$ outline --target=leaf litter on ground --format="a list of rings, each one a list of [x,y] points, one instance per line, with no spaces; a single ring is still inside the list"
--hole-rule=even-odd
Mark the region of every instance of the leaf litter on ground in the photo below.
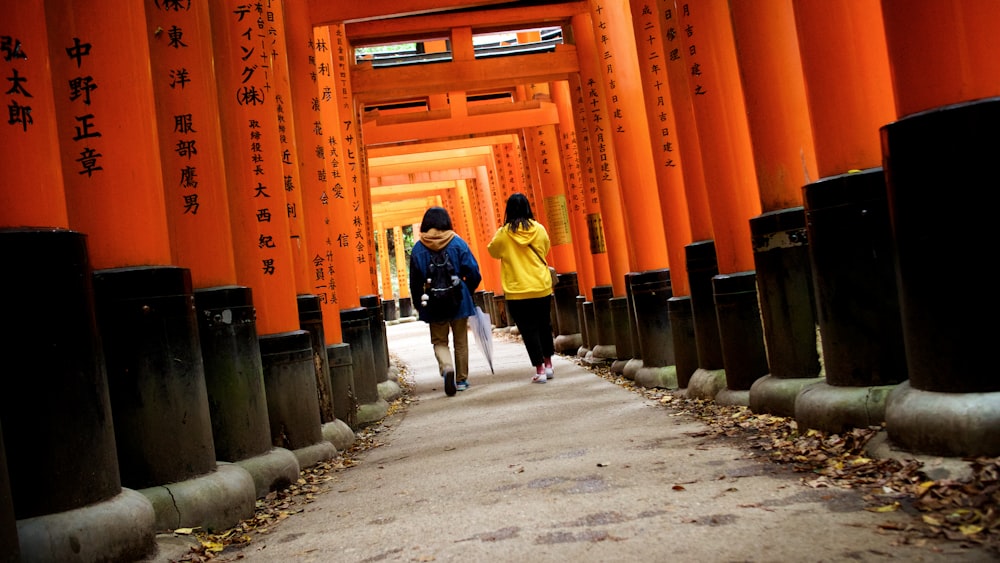
[[[963,544],[978,544],[1000,556],[1000,457],[968,459],[971,469],[969,478],[932,480],[921,470],[923,464],[916,460],[874,459],[865,452],[869,442],[883,427],[856,428],[841,434],[810,430],[800,432],[794,419],[762,413],[758,415],[745,406],[718,405],[713,401],[685,398],[683,391],[643,387],[611,371],[609,363],[592,364],[574,356],[562,356],[615,384],[632,391],[671,411],[671,416],[683,416],[703,422],[707,429],[697,435],[729,440],[757,457],[803,473],[802,484],[811,488],[830,487],[861,490],[869,512],[905,511],[915,515],[911,524],[893,522],[879,523],[879,529],[902,534],[900,542],[917,544],[924,538],[941,538]],[[416,401],[405,364],[397,356],[389,355],[398,370],[401,396],[392,402],[384,418],[357,431],[355,443],[332,459],[302,470],[298,481],[257,501],[254,516],[231,529],[213,534],[196,529],[191,532],[201,543],[179,561],[197,563],[215,559],[229,546],[239,549],[251,543],[255,535],[268,534],[275,525],[300,512],[320,494],[330,491],[338,473],[359,465],[362,454],[384,444],[379,436],[389,428],[386,421]],[[497,340],[520,340],[519,336],[495,330]]]

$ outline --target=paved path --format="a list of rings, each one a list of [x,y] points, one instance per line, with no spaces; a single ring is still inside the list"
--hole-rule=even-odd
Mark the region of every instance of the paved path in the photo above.
[[[758,562],[908,561],[995,561],[986,553],[943,542],[907,543],[900,533],[880,530],[879,523],[909,521],[911,514],[867,512],[859,491],[805,487],[800,475],[752,458],[738,448],[706,436],[705,426],[598,376],[567,358],[555,358],[555,379],[543,385],[529,383],[532,370],[520,342],[495,341],[495,375],[490,373],[478,349],[471,344],[471,389],[446,398],[433,358],[427,324],[411,322],[388,326],[389,351],[406,363],[414,401],[403,412],[387,418],[381,446],[365,452],[359,465],[336,473],[328,491],[239,550],[227,548],[215,561],[288,562],[462,561],[575,562],[637,561]]]

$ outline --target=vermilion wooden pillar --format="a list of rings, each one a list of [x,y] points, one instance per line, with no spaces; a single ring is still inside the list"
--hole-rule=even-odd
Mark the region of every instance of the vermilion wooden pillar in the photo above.
[[[673,0],[656,0],[656,6],[661,19],[661,30],[664,40],[664,57],[678,143],[678,151],[681,156],[683,183],[687,205],[687,214],[693,242],[685,248],[685,269],[687,273],[687,295],[675,288],[674,295],[667,303],[673,330],[678,383],[679,388],[686,388],[691,376],[699,368],[715,371],[723,366],[717,319],[715,313],[711,278],[719,272],[715,258],[712,222],[698,132],[692,100],[694,96],[688,82],[690,71],[685,61],[683,39],[687,31],[681,27],[678,9]]]
[[[820,369],[811,271],[801,187],[816,178],[817,168],[792,0],[773,2],[764,9],[752,2],[736,0],[730,6],[753,150],[758,190],[763,214],[750,220],[760,316],[767,356],[761,355],[766,375],[756,380],[750,390],[749,403],[754,412],[767,412],[782,416],[794,416],[795,395],[805,386],[819,381]]]
[[[637,343],[643,359],[643,368],[635,376],[637,382],[648,387],[678,387],[674,327],[670,321],[668,302],[675,292],[684,295],[689,294],[685,256],[685,247],[692,242],[684,188],[682,159],[678,149],[678,137],[666,67],[667,61],[661,24],[664,19],[658,7],[647,2],[631,1],[630,5],[645,102],[645,114],[656,165],[655,172],[660,203],[660,209],[671,267],[669,273],[663,272],[652,279],[648,276],[633,276],[629,279],[637,286],[630,289],[634,308],[652,309],[656,314],[647,314],[642,325],[637,327]]]
[[[586,224],[586,247],[592,262],[592,275],[579,282],[581,293],[589,300],[592,296],[592,288],[597,285],[611,285],[611,275],[600,195],[599,180],[606,174],[602,170],[604,163],[597,160],[597,154],[592,146],[592,133],[589,125],[591,110],[586,103],[585,92],[579,73],[572,78],[571,91],[571,98],[580,164],[581,180],[584,184],[584,209]],[[593,99],[591,103],[598,102],[598,99]],[[582,240],[577,244],[584,245]]]
[[[712,0],[706,2],[678,4],[679,51],[687,69],[689,89],[696,119],[714,232],[714,243],[719,274],[711,279],[727,386],[715,398],[722,403],[747,403],[750,385],[768,371],[761,332],[749,221],[761,211],[740,76],[728,2]],[[719,373],[703,372],[698,379],[699,394],[712,395],[717,387]]]
[[[574,16],[572,23],[579,57],[581,84],[584,94],[584,105],[588,108],[592,150],[599,165],[598,183],[602,210],[601,218],[607,246],[611,279],[609,285],[599,285],[592,289],[596,330],[592,332],[592,356],[597,359],[618,359],[623,356],[631,357],[631,341],[630,322],[616,323],[612,316],[610,299],[626,297],[625,279],[635,261],[635,246],[630,238],[635,230],[626,227],[622,182],[626,181],[621,174],[617,154],[620,149],[615,142],[607,89],[592,18],[589,13]],[[617,350],[621,339],[622,351]],[[625,330],[625,335],[617,334]]]
[[[298,240],[306,272],[296,276],[301,319],[304,313],[301,309],[302,304],[311,304],[317,311],[319,327],[312,328],[323,437],[342,450],[353,442],[353,376],[351,368],[349,346],[343,342],[340,314],[332,255],[334,242],[331,236],[326,161],[326,138],[318,101],[318,73],[317,54],[307,5],[300,2],[283,3],[290,94],[286,104],[291,113],[284,113],[285,121],[293,126],[295,151],[290,156],[298,175],[293,178],[296,197],[289,208],[289,217],[301,220],[301,236]],[[315,342],[319,333],[324,342]],[[292,130],[285,130],[285,136],[291,136]]]
[[[325,138],[324,152],[326,161],[325,176],[329,194],[330,235],[333,241],[332,263],[340,308],[342,334],[345,343],[349,344],[353,371],[353,386],[356,402],[353,421],[355,426],[378,419],[389,407],[379,396],[374,353],[369,311],[361,302],[361,290],[370,288],[370,279],[359,280],[359,275],[367,275],[367,269],[359,269],[358,264],[367,260],[361,212],[361,202],[357,188],[357,161],[356,146],[347,140],[347,126],[353,126],[353,112],[345,113],[336,91],[344,85],[339,78],[340,68],[336,63],[336,56],[345,57],[342,26],[333,29],[326,26],[314,28],[314,41],[316,52],[318,101]],[[340,33],[340,42],[333,41],[332,31]]]
[[[314,344],[310,331],[302,330],[295,276],[296,263],[293,257],[278,110],[280,92],[288,89],[278,87],[279,81],[287,81],[287,64],[276,60],[286,56],[273,23],[282,20],[279,4],[211,3],[211,16],[230,204],[238,280],[252,288],[258,317],[262,362],[273,445],[292,450],[303,468],[336,455],[334,446],[323,439],[313,358]]]
[[[897,275],[909,379],[891,392],[886,405],[886,424],[891,440],[911,450],[949,456],[994,456],[1000,454],[1000,382],[982,367],[993,363],[994,334],[988,321],[996,310],[989,288],[994,274],[983,272],[998,243],[993,206],[982,197],[996,182],[995,156],[1000,152],[997,130],[1000,125],[1000,26],[1000,3],[981,1],[882,2],[890,64],[899,119],[880,129],[898,271]]]
[[[0,163],[5,171],[0,187],[0,238],[7,272],[0,283],[0,290],[9,297],[4,312],[5,331],[0,341],[0,351],[13,367],[0,397],[0,449],[0,550],[9,561],[77,558],[78,552],[93,553],[100,549],[89,538],[103,537],[116,547],[106,557],[128,559],[144,556],[156,548],[152,540],[155,516],[151,503],[141,494],[121,487],[108,382],[96,318],[92,277],[85,233],[69,230],[58,134],[59,128],[54,96],[66,98],[66,80],[52,75],[45,3],[33,2],[6,5],[0,27],[0,73],[5,78],[4,97],[7,118],[0,122]],[[69,523],[63,513],[71,510],[81,518]],[[29,397],[45,397],[44,401],[25,401]]]
[[[412,316],[413,310],[412,300],[409,289],[409,264],[407,263],[404,242],[403,230],[402,226],[397,225],[393,227],[393,236],[395,252],[395,260],[397,275],[397,281],[399,289],[399,317],[408,317]]]
[[[175,505],[160,502],[170,494],[159,486],[185,481],[193,492],[199,485],[249,477],[238,467],[217,468],[189,269],[170,266],[171,261],[148,44],[146,37],[145,7],[123,2],[94,7],[71,2],[58,2],[47,7],[71,16],[49,19],[49,40],[54,84],[66,84],[66,89],[57,88],[56,107],[64,137],[61,148],[70,225],[87,233],[95,261],[94,285],[97,314],[107,371],[122,485],[141,490],[155,505],[157,526],[177,517]],[[252,513],[252,482],[248,490],[235,490],[212,505],[231,510],[229,518]],[[206,502],[199,495],[177,491],[178,504]],[[181,438],[176,429],[183,425],[191,433]],[[105,9],[122,15],[109,21]]]
[[[626,227],[629,237],[632,271],[645,271],[665,268],[669,266],[656,186],[655,167],[643,107],[643,96],[634,39],[627,2],[618,1],[604,2],[593,0],[591,6],[594,39],[601,59],[599,79],[604,92],[608,110],[605,126],[616,146],[621,180],[621,196],[629,217]],[[642,240],[642,252],[636,248]]]
[[[376,293],[376,266],[373,261],[374,255],[373,229],[369,217],[370,205],[366,206],[366,194],[368,187],[367,178],[364,172],[364,158],[360,122],[357,116],[350,80],[350,66],[353,61],[353,50],[347,42],[344,25],[330,26],[333,92],[338,108],[342,138],[343,179],[349,192],[347,196],[351,204],[351,246],[354,252],[358,289],[360,295]]]
[[[493,212],[496,204],[493,198],[494,191],[493,184],[497,181],[495,171],[495,157],[488,165],[476,166],[476,189],[474,193],[473,207],[476,216],[474,222],[479,240],[479,248],[485,251],[486,247],[499,227]],[[481,257],[477,256],[483,276],[483,288],[496,294],[502,294],[503,290],[500,286],[499,261],[488,259],[488,252]]]
[[[896,282],[895,262],[877,129],[894,117],[892,86],[881,11],[876,0],[814,3],[794,2],[794,9],[816,151],[819,178],[802,187],[825,381],[805,389],[796,399],[796,419],[803,428],[817,428],[835,432],[882,423],[886,395],[893,386],[907,378]],[[828,43],[837,40],[836,48]]]
[[[576,277],[577,295],[585,294],[587,288],[593,285],[594,273],[593,259],[590,250],[587,223],[587,208],[586,203],[588,188],[596,189],[592,175],[586,176],[582,173],[580,159],[580,149],[576,131],[576,116],[572,101],[572,94],[569,82],[564,80],[552,83],[550,87],[559,115],[557,130],[559,137],[559,145],[568,195],[568,209],[574,241],[573,248],[576,266]]]
[[[272,450],[260,354],[251,288],[237,285],[223,151],[209,9],[207,4],[182,5],[147,2],[146,18],[150,50],[166,207],[173,260],[190,270],[198,312],[199,334],[217,459],[239,464],[252,474],[259,494],[266,494],[275,480],[294,478],[288,469],[291,453],[286,450]],[[254,463],[241,463],[254,457]]]

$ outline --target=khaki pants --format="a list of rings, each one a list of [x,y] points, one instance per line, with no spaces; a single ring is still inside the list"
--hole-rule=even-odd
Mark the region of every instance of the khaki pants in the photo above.
[[[456,381],[465,381],[468,377],[468,361],[469,357],[468,336],[468,318],[460,318],[447,321],[430,323],[430,333],[435,355],[439,368],[439,373],[443,374],[445,368],[453,368],[456,373]],[[454,363],[452,359],[452,355],[449,345],[449,331],[453,335],[454,345]]]

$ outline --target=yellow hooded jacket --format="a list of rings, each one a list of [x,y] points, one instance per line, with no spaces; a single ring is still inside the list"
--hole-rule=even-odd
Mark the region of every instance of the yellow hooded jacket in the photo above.
[[[529,229],[520,229],[515,232],[505,225],[498,230],[488,246],[489,254],[494,258],[501,260],[501,282],[506,300],[530,299],[552,295],[552,282],[548,268],[542,257],[546,256],[550,249],[550,240],[544,226],[531,219]]]

